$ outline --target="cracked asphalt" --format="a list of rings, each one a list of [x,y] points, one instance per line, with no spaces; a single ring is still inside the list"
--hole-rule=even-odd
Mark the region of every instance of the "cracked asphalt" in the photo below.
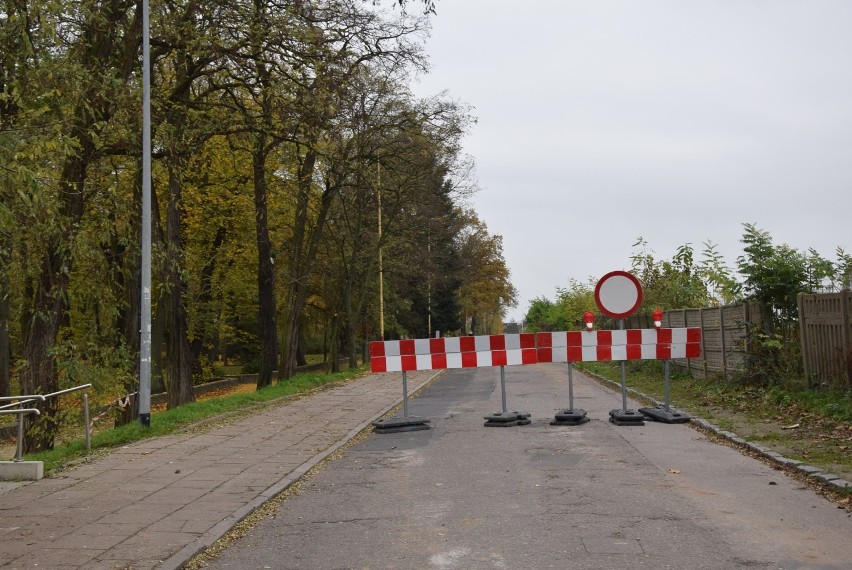
[[[731,569],[852,569],[852,553],[848,546],[852,523],[849,514],[781,472],[728,446],[716,444],[690,426],[653,423],[629,428],[608,423],[608,410],[621,407],[621,397],[578,372],[574,373],[575,406],[587,410],[591,421],[581,426],[549,426],[555,412],[567,406],[567,374],[564,364],[505,368],[509,409],[531,412],[531,425],[501,428],[484,427],[484,416],[501,410],[499,368],[449,370],[410,401],[410,414],[431,418],[431,430],[370,435],[304,483],[299,492],[282,502],[275,513],[205,564],[213,569],[435,569],[548,568],[606,569],[649,568]]]

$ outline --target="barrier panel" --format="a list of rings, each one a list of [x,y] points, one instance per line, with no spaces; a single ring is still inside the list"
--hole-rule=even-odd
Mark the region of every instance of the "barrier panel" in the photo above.
[[[536,334],[537,356],[539,362],[582,362],[635,360],[652,359],[693,358],[701,356],[701,328],[688,328],[666,329],[656,329],[603,330],[595,331],[544,332]]]
[[[519,334],[475,336],[380,341],[370,342],[371,372],[396,372],[422,370],[468,368],[534,364],[538,363],[534,333],[523,333]]]
[[[508,412],[506,405],[504,366],[565,362],[569,364],[569,390],[572,390],[571,364],[575,362],[620,361],[654,359],[697,358],[701,356],[701,328],[657,328],[649,329],[570,331],[377,341],[370,343],[371,371],[375,373],[402,372],[405,385],[407,371],[491,367],[500,366],[503,407],[502,411],[486,417],[486,425],[508,426],[529,424],[529,414],[524,412]],[[570,407],[557,414],[556,425],[584,423],[585,410],[573,410],[573,393]],[[665,410],[668,415],[668,390],[669,374],[666,366],[666,397]],[[623,425],[635,425],[638,419],[630,418]],[[404,399],[407,404],[407,390],[404,385]]]
[[[515,334],[378,341],[370,342],[371,372],[387,372],[520,365],[554,362],[579,362],[687,358],[696,358],[701,356],[701,328],[696,328],[606,330],[596,331],[570,331]]]

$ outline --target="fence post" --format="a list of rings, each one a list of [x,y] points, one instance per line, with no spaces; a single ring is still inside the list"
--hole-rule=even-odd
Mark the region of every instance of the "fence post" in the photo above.
[[[799,319],[800,337],[800,343],[803,367],[807,388],[812,388],[811,364],[810,360],[811,352],[808,348],[807,318],[804,301],[804,293],[798,293],[797,298],[797,307]]]
[[[688,358],[686,359],[687,367],[687,372],[691,378],[693,377],[692,366],[692,359]],[[689,326],[688,322],[687,311],[686,309],[683,309],[683,327],[686,328]],[[669,364],[667,359],[666,364],[666,370],[668,370]]]
[[[745,333],[743,341],[743,350],[746,357],[749,353],[750,349],[750,339],[749,331],[751,327],[751,304],[747,302],[743,302],[743,317],[745,329]]]
[[[842,327],[841,335],[843,346],[842,351],[842,365],[845,365],[846,373],[847,388],[852,388],[852,365],[849,361],[852,356],[852,342],[850,342],[850,324],[848,299],[850,295],[848,291],[840,291]]]
[[[727,349],[724,327],[724,307],[719,307],[719,323],[721,342],[721,348],[722,370],[724,378],[728,380],[727,357],[726,351]]]

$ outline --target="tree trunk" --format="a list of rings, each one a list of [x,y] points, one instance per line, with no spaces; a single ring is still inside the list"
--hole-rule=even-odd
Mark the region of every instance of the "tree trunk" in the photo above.
[[[315,163],[317,157],[314,151],[308,150],[301,161],[298,177],[298,189],[289,273],[291,277],[286,287],[285,313],[286,317],[283,333],[282,360],[279,370],[279,378],[288,379],[293,375],[296,365],[296,353],[298,345],[299,328],[306,295],[308,271],[304,269],[308,262],[305,256],[309,210],[308,207]]]
[[[10,361],[11,357],[9,333],[9,281],[8,277],[7,252],[10,248],[5,237],[0,233],[0,397],[7,397],[11,395],[10,369]]]
[[[340,360],[339,356],[340,350],[340,319],[339,315],[336,311],[332,318],[331,323],[329,357],[329,361],[328,370],[333,373],[340,372]]]
[[[309,283],[319,245],[323,235],[323,229],[337,189],[333,187],[326,187],[320,196],[316,218],[309,225],[309,199],[313,186],[313,173],[317,156],[315,150],[308,150],[303,158],[300,166],[298,184],[299,189],[297,199],[292,252],[290,262],[290,271],[291,279],[287,286],[283,353],[283,362],[279,372],[279,377],[287,379],[293,375],[296,366],[301,319],[309,290]]]
[[[125,82],[135,69],[138,32],[142,29],[139,6],[127,31],[126,7],[121,1],[101,3],[94,25],[87,25],[87,33],[79,36],[79,59],[92,75],[86,79],[90,84],[75,103],[76,107],[65,137],[76,142],[76,152],[66,158],[60,174],[59,192],[60,200],[55,230],[45,237],[47,253],[42,261],[38,276],[30,285],[32,306],[24,317],[25,344],[22,353],[26,362],[21,371],[21,393],[50,393],[57,390],[58,382],[56,361],[52,351],[66,308],[66,297],[72,263],[70,248],[76,237],[85,206],[85,185],[88,167],[96,155],[95,138],[112,117],[114,100],[105,92],[102,74],[109,58],[119,49],[122,56],[114,59],[122,64],[112,79]],[[55,397],[45,402],[36,404],[43,414],[34,422],[32,416],[26,416],[24,448],[28,453],[52,448],[58,426],[55,417],[59,404]],[[116,27],[125,26],[124,42],[116,42]],[[30,429],[33,423],[39,424],[36,429]]]
[[[357,367],[356,321],[356,319],[353,308],[352,289],[351,280],[347,277],[344,290],[344,300],[346,317],[345,328],[348,362],[349,368],[353,369]]]
[[[117,321],[118,328],[121,332],[123,341],[131,357],[129,373],[131,378],[123,385],[125,395],[129,396],[126,404],[115,418],[114,423],[115,427],[130,424],[138,418],[139,360],[141,329],[141,257],[139,249],[135,247],[129,247],[120,240],[113,240],[112,249],[115,258],[116,274],[123,281],[119,284],[124,293],[125,307],[119,314]],[[133,190],[135,211],[141,212],[141,156],[137,161],[137,176]],[[141,241],[141,221],[139,216],[132,216],[130,235],[131,243],[138,245]]]
[[[50,252],[46,255],[36,289],[32,312],[25,320],[25,342],[23,351],[24,365],[21,370],[21,395],[47,394],[58,391],[58,382],[56,362],[52,350],[58,333],[60,317],[64,309],[63,293],[67,288],[67,274],[58,273],[62,265],[59,251],[51,248]],[[27,415],[24,422],[25,436],[23,446],[25,452],[29,453],[44,450],[52,449],[57,431],[55,418],[58,407],[58,399],[50,398],[43,402],[34,403],[41,412],[40,416]]]
[[[55,320],[37,318],[30,328],[23,354],[26,362],[21,371],[21,394],[50,393],[58,390],[56,363],[51,351],[56,337],[58,327]],[[23,448],[26,453],[52,449],[57,431],[56,414],[58,410],[58,399],[50,398],[45,401],[35,404],[41,411],[41,416],[26,415],[24,424],[25,434]]]
[[[216,253],[223,244],[228,231],[223,227],[218,227],[211,246],[211,252],[200,272],[200,286],[196,301],[198,308],[198,314],[209,314],[209,307],[213,298],[212,292],[213,288],[212,283],[217,257]],[[202,331],[197,331],[191,344],[191,358],[194,371],[200,374],[203,369],[201,358],[204,346],[211,338],[209,327],[204,327]]]
[[[257,388],[271,385],[273,373],[276,367],[278,342],[277,335],[274,272],[274,264],[269,235],[267,207],[267,191],[265,142],[261,136],[253,153],[253,169],[256,224],[256,238],[258,253],[258,280],[260,343],[261,352]]]
[[[166,385],[164,377],[164,365],[163,361],[164,349],[166,345],[166,320],[168,299],[163,296],[157,301],[156,306],[152,308],[151,351],[151,394],[166,393]]]
[[[180,165],[173,159],[169,167],[169,183],[170,199],[167,206],[166,243],[166,278],[168,285],[167,325],[168,383],[168,407],[172,408],[195,401],[192,382],[192,359],[188,336],[187,314],[183,299],[186,291],[186,284],[181,275],[182,259],[182,241],[180,233],[180,210],[182,186]]]
[[[300,325],[299,340],[297,345],[296,362],[297,367],[305,366],[308,364],[304,348],[305,344],[304,329]]]
[[[132,356],[129,370],[131,378],[124,386],[125,394],[133,394],[139,390],[139,353],[141,329],[141,276],[138,255],[129,254],[127,248],[122,248],[121,257],[122,270],[116,273],[125,277],[123,285],[125,296],[126,310],[119,316],[119,325],[125,345]],[[138,393],[130,397],[128,403],[115,419],[116,427],[131,423],[138,418]]]
[[[21,371],[21,394],[48,394],[58,391],[58,381],[56,359],[52,351],[66,307],[66,298],[72,261],[70,247],[74,240],[84,209],[84,183],[90,158],[94,148],[89,134],[77,127],[75,131],[82,147],[78,155],[70,158],[62,170],[60,222],[62,226],[49,236],[47,249],[38,278],[34,284],[32,310],[24,317],[24,330],[25,342],[23,353],[25,364]],[[25,431],[24,450],[29,453],[53,448],[55,437],[58,431],[56,416],[58,401],[55,397],[34,404],[41,412],[41,416],[25,415]],[[85,125],[86,119],[78,118]]]

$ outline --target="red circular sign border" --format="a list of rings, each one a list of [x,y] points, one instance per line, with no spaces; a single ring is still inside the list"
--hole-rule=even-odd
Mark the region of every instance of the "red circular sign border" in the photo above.
[[[643,300],[643,291],[639,280],[633,275],[625,271],[616,270],[605,274],[597,283],[594,294],[596,304],[603,313],[613,318],[619,319],[624,318],[633,314],[639,309]],[[615,276],[620,276],[628,278],[635,285],[638,294],[636,303],[627,311],[623,313],[614,313],[606,309],[601,302],[599,293],[604,282],[609,278]]]

